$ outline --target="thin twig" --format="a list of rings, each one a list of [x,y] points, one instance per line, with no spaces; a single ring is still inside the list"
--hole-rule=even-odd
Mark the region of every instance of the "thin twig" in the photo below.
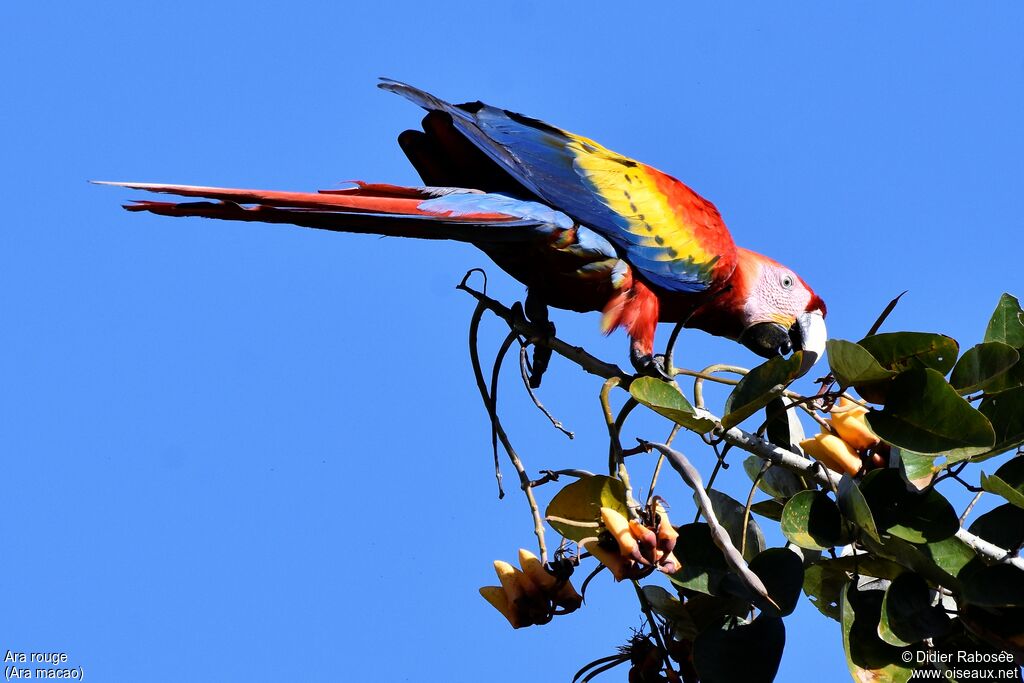
[[[631,580],[635,590],[643,612],[647,619],[662,656],[663,662],[666,670],[673,671],[668,650],[661,634],[658,624],[654,616],[649,602],[644,594],[638,580]]]
[[[741,530],[741,542],[740,553],[745,556],[745,547],[747,536],[747,530],[754,496],[758,487],[760,481],[772,465],[768,460],[764,461],[760,470],[754,479],[744,508]]]
[[[972,510],[976,504],[985,492],[984,490],[977,492],[960,516],[959,521],[962,526]]]
[[[588,373],[604,378],[619,377],[623,388],[627,388],[633,377],[626,373],[617,366],[603,361],[590,354],[582,348],[573,346],[554,336],[548,337],[546,332],[519,316],[515,316],[512,310],[469,286],[464,281],[456,288],[468,293],[489,310],[502,319],[514,330],[528,339],[535,339],[536,344],[546,346],[556,353],[575,363]]]
[[[646,502],[646,506],[650,506],[653,502],[654,492],[665,458],[665,456],[659,452],[658,460],[654,469],[649,487],[649,491]],[[682,427],[678,424],[674,424],[670,433],[665,443],[669,447]]]
[[[625,465],[616,419],[612,414],[609,395],[611,390],[622,381],[617,377],[611,377],[606,380],[600,392],[600,400],[610,439],[609,470],[610,474],[617,477],[624,483],[627,505],[634,516],[637,505],[634,500],[628,472]]]
[[[696,501],[708,523],[714,543],[722,551],[727,563],[751,589],[774,607],[779,607],[772,599],[761,579],[750,570],[741,553],[736,548],[725,529],[717,519],[710,499],[702,483],[700,475],[683,454],[663,444],[641,442],[661,452],[685,482],[694,492]]]
[[[530,482],[530,487],[536,487],[551,482],[558,482],[560,476],[572,476],[578,478],[588,478],[595,475],[587,470],[568,468],[570,469],[550,470],[541,470],[542,477]]]
[[[526,321],[516,320],[511,310],[483,294],[469,287],[464,281],[458,288],[474,297],[480,304],[500,317],[515,330],[528,338],[538,337],[537,343],[547,346],[588,373],[605,378],[620,377],[620,388],[627,388],[632,378],[616,366],[598,359],[581,348],[572,346],[554,337],[542,338],[534,327]],[[727,430],[719,430],[715,433],[718,439],[771,462],[775,465],[805,476],[820,485],[835,489],[839,481],[839,476],[824,468],[819,467],[813,460],[773,446],[736,426]],[[991,561],[1008,563],[1024,571],[1024,559],[961,528],[955,536],[968,545],[980,556]]]
[[[506,343],[503,343],[501,351],[496,359],[492,375],[492,391],[490,395],[490,408],[494,417],[492,423],[494,433],[500,441],[520,479],[520,485],[528,502],[534,523],[534,532],[538,542],[539,554],[543,562],[547,562],[547,553],[543,520],[527,474],[521,460],[512,445],[500,421],[497,416],[496,393],[498,373],[500,369],[501,361],[508,349],[511,342],[506,337]]]
[[[479,357],[478,342],[478,333],[483,314],[486,308],[481,301],[477,306],[472,316],[469,328],[469,350],[471,363],[476,383],[492,426],[492,443],[495,477],[498,488],[498,498],[503,499],[505,494],[502,484],[503,476],[500,469],[497,446],[496,433],[494,426],[498,418],[494,410],[485,381]],[[469,278],[469,273],[465,276]]]
[[[564,428],[563,424],[552,415],[540,401],[531,385],[528,367],[528,360],[527,347],[525,344],[520,346],[520,365],[521,373],[525,388],[536,407],[544,414],[555,428],[567,436],[570,440],[574,439],[574,433]]]
[[[743,375],[747,374],[748,370],[744,368],[737,366],[722,364],[714,364],[705,368],[698,373],[689,372],[684,374],[695,377],[694,384],[694,392],[695,406],[699,408],[705,408],[703,393],[703,381],[710,380],[725,384],[738,384],[739,380],[726,380],[722,378],[714,378],[714,373],[721,372],[726,372]]]

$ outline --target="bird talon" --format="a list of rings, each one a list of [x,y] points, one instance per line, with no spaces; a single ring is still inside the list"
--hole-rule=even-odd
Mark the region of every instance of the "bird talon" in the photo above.
[[[639,355],[631,354],[631,363],[639,376],[646,376],[655,377],[667,381],[672,381],[672,377],[668,374],[665,363],[665,356],[661,354],[651,354]]]

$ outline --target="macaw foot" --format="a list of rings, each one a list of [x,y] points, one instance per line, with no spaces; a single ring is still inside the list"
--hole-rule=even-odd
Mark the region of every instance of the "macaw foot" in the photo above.
[[[635,349],[631,349],[630,358],[631,363],[639,375],[655,377],[668,381],[672,381],[672,377],[666,372],[665,356],[661,354],[640,354]]]
[[[536,328],[540,328],[541,333],[527,340],[533,344],[533,353],[528,377],[530,387],[534,389],[540,387],[542,379],[548,367],[552,354],[550,347],[536,342],[545,342],[556,335],[555,325],[549,320],[546,305],[539,303],[528,296],[526,303],[525,312],[518,302],[513,305],[513,311]]]

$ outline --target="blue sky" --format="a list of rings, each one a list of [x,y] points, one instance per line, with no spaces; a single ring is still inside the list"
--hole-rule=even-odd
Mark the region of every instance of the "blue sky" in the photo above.
[[[910,289],[888,326],[950,333],[967,346],[977,342],[1001,291],[1024,292],[1020,268],[1024,165],[1024,10],[1019,3],[668,3],[643,10],[617,3],[206,3],[5,3],[0,12],[3,231],[0,264],[3,318],[0,411],[4,485],[1,649],[63,651],[95,681],[521,680],[524,667],[538,680],[567,680],[580,664],[612,652],[641,623],[628,587],[597,579],[583,611],[540,628],[514,632],[475,593],[493,579],[490,563],[532,543],[528,511],[518,496],[495,499],[486,423],[465,352],[471,300],[452,288],[470,266],[489,267],[493,294],[510,303],[522,290],[468,246],[328,234],[286,227],[173,220],[125,213],[117,207],[131,193],[86,185],[91,178],[297,189],[331,187],[347,179],[416,183],[394,137],[421,117],[414,107],[373,87],[381,74],[409,81],[456,101],[481,99],[551,121],[674,174],[717,204],[739,243],[782,260],[802,274],[828,302],[832,336],[858,339],[893,295]],[[543,401],[579,435],[572,443],[547,427],[508,374],[502,402],[510,433],[529,467],[600,467],[606,455],[595,380],[556,360],[542,390]],[[805,603],[790,619],[780,680],[841,680],[845,675],[839,628]],[[561,336],[625,365],[624,336],[599,337],[597,315],[555,314]],[[682,363],[756,362],[738,345],[690,331],[681,340]],[[626,438],[664,436],[665,422],[646,417],[630,423]],[[739,497],[748,483],[737,465],[723,477],[723,488]],[[710,453],[685,438],[680,444],[707,472]],[[684,509],[687,493],[673,481],[661,493]],[[491,322],[483,345],[494,350],[503,333]]]

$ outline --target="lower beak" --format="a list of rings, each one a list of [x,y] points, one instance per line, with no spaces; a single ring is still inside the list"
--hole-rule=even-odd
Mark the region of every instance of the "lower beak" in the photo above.
[[[801,313],[794,325],[790,329],[790,335],[793,343],[794,349],[803,351],[803,359],[799,375],[803,376],[824,355],[827,338],[827,332],[823,316],[819,311]]]

